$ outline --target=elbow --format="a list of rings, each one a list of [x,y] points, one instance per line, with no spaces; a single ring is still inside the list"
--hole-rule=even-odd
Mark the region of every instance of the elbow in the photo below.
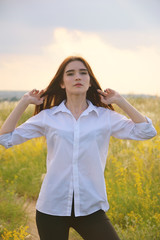
[[[146,140],[151,139],[157,135],[157,131],[154,129],[148,131],[144,130],[146,131],[142,130],[144,131],[139,131],[134,133],[134,136],[136,136],[136,139],[139,140]]]
[[[0,145],[4,146],[6,149],[7,149],[13,146],[11,138],[12,138],[12,133],[7,133],[5,134],[1,134],[0,137]]]
[[[6,149],[10,148],[11,147],[3,143],[0,143],[0,145],[4,147]]]
[[[155,128],[152,134],[152,138],[156,136],[157,134],[157,132]]]
[[[157,131],[154,129],[150,132],[148,132],[150,133],[146,135],[147,140],[148,139],[151,139],[155,137],[157,135]]]

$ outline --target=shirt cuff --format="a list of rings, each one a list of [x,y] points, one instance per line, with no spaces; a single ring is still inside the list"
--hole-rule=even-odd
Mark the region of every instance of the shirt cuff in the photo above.
[[[152,126],[152,120],[149,118],[145,116],[145,117],[147,121],[148,122],[135,123],[137,129],[146,129],[151,126]]]
[[[157,132],[152,123],[152,120],[149,118],[145,116],[145,118],[146,118],[148,122],[136,123],[135,122],[136,130],[136,131],[142,134],[144,134],[150,137],[151,138],[157,135]]]
[[[12,138],[12,133],[5,133],[7,134],[0,135],[0,145],[3,145],[6,149],[12,147],[11,136]]]

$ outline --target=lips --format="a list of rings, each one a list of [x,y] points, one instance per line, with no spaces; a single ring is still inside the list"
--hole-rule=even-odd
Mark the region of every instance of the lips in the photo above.
[[[73,86],[84,86],[80,83],[78,83]]]

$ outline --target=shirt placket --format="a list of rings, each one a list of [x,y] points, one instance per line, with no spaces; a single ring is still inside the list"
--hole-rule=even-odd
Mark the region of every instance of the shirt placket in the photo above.
[[[80,214],[80,205],[79,192],[79,188],[78,167],[78,163],[79,147],[79,119],[76,121],[74,118],[74,134],[73,151],[73,156],[72,160],[73,172],[73,180],[74,196],[74,200],[75,212],[75,216],[79,216]]]

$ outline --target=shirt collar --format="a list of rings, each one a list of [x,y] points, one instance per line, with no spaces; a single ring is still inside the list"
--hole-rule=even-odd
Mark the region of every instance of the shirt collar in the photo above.
[[[67,100],[63,100],[58,106],[51,108],[52,112],[52,114],[55,114],[59,112],[65,112],[71,114],[70,110],[66,107],[65,102]],[[87,100],[88,106],[88,108],[81,114],[83,115],[87,115],[91,112],[93,111],[96,112],[97,115],[99,115],[97,108],[95,105],[93,105],[91,101]]]

